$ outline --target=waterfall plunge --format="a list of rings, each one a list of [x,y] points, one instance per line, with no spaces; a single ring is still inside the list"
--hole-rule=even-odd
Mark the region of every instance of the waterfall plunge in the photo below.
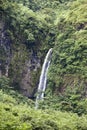
[[[46,88],[47,74],[50,63],[51,59],[52,52],[52,48],[50,49],[49,50],[45,58],[42,68],[40,79],[38,89],[38,93],[36,99],[35,108],[37,109],[38,108],[39,100],[42,100],[44,97],[44,93]]]

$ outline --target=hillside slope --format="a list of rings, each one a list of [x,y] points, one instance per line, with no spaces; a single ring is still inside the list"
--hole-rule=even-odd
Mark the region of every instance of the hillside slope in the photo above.
[[[21,95],[18,96],[13,90],[10,94],[7,94],[4,92],[0,90],[0,130],[68,130],[66,129],[73,130],[86,130],[87,128],[87,116],[85,115],[80,117],[75,114],[64,112],[49,110],[35,110],[35,109],[30,107],[29,103],[32,104],[28,99],[24,100],[24,102],[21,100],[23,99]],[[19,99],[20,97],[20,101]]]

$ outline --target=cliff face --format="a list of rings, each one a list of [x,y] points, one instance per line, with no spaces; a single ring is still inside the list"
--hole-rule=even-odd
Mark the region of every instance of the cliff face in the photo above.
[[[5,76],[9,77],[10,79],[11,84],[14,86],[14,89],[18,89],[22,94],[28,97],[32,97],[35,93],[35,91],[37,87],[39,75],[40,65],[40,58],[36,55],[38,54],[34,53],[32,49],[27,49],[25,45],[23,44],[22,43],[20,47],[20,45],[15,43],[13,45],[13,42],[10,35],[9,34],[8,30],[8,26],[4,18],[3,19],[4,15],[2,15],[0,22],[0,77],[4,75]]]
[[[3,14],[1,15],[0,26],[0,76],[3,75],[8,76],[8,71],[11,58],[11,40],[7,32],[6,31],[7,29],[6,22],[3,18]]]
[[[26,95],[28,97],[33,98],[35,93],[38,86],[38,82],[40,74],[39,76],[39,74],[40,66],[41,68],[40,60],[37,55],[36,56],[33,52],[29,57],[31,57],[29,59],[25,64],[24,68],[23,69],[22,78],[20,83],[21,91],[23,94],[24,95]]]

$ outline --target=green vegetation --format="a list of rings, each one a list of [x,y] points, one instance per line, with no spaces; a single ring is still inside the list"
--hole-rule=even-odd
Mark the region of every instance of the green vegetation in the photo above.
[[[87,79],[87,60],[86,56],[87,52],[87,36],[86,38],[87,31],[86,27],[87,27],[86,23],[87,19],[86,8],[86,1],[84,0],[80,0],[82,1],[77,1],[70,3],[67,4],[65,10],[59,11],[59,14],[55,21],[56,31],[56,37],[55,44],[53,52],[52,61],[50,68],[48,78],[49,76],[49,80],[48,87],[52,90],[52,94],[56,95],[59,101],[62,104],[62,102],[65,102],[65,106],[69,107],[65,109],[67,110],[68,108],[69,110],[73,109],[74,113],[75,111],[76,106],[77,108],[76,112],[78,111],[78,107],[77,107],[79,103],[82,99],[83,101],[86,96],[87,87],[86,89]],[[62,105],[62,109],[64,109],[66,108]]]
[[[38,130],[36,129],[41,130],[68,130],[66,129],[73,130],[86,130],[87,128],[87,116],[85,115],[78,117],[77,114],[70,113],[57,111],[51,110],[34,110],[36,109],[29,107],[32,106],[32,102],[31,101],[27,99],[24,102],[24,97],[16,95],[18,94],[13,91],[9,93],[11,94],[5,94],[7,93],[1,90],[0,91],[0,130]]]
[[[0,130],[87,130],[87,94],[87,12],[87,0],[0,0],[0,14],[1,18],[0,25],[0,78]],[[48,82],[44,101],[41,101],[39,106],[40,110],[34,110],[34,102],[23,96],[19,94],[21,81],[25,73],[26,64],[33,59],[29,56],[33,56],[34,52],[40,61],[40,65],[42,66],[43,61],[46,54],[49,48],[53,48],[52,59],[50,67],[48,74]],[[29,67],[31,68],[29,71],[32,88],[36,88],[39,78],[41,67],[40,67],[36,70],[32,69],[33,67],[30,63]],[[6,67],[7,63],[9,66],[8,73],[8,78],[4,76],[6,72]],[[10,62],[8,63],[8,58]]]

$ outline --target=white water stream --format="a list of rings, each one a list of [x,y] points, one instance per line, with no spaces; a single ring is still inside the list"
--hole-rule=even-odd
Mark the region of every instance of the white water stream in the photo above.
[[[42,100],[44,97],[44,93],[46,88],[47,74],[50,63],[52,54],[52,48],[50,49],[49,50],[45,58],[42,68],[40,79],[38,87],[38,92],[36,93],[38,93],[36,98],[35,107],[37,109],[39,104],[39,100]]]

